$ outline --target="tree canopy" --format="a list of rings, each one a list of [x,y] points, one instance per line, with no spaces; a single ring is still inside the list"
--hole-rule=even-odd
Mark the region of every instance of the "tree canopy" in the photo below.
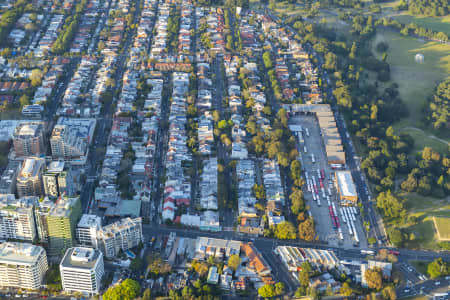
[[[275,234],[276,238],[281,239],[296,239],[296,230],[293,224],[288,221],[283,221],[276,226],[275,230]]]
[[[130,279],[125,279],[123,282],[118,285],[109,288],[103,295],[103,299],[106,300],[114,300],[118,299],[125,300],[130,300],[134,299],[139,296],[139,295],[141,291],[141,287],[137,281]]]
[[[443,260],[442,258],[438,258],[429,264],[427,268],[427,273],[428,273],[430,277],[434,279],[439,277],[448,275],[450,271],[448,263],[444,261]]]

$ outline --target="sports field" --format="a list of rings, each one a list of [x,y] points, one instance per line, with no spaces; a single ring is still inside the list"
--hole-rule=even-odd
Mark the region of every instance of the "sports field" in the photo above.
[[[387,60],[391,67],[391,80],[388,84],[395,82],[399,85],[400,96],[408,107],[410,111],[410,116],[397,124],[393,127],[399,132],[408,132],[416,139],[416,150],[419,151],[425,146],[429,145],[441,152],[445,152],[448,148],[448,137],[444,137],[444,141],[440,141],[439,137],[433,138],[436,133],[423,125],[421,121],[423,118],[423,108],[426,103],[426,99],[432,94],[437,84],[450,75],[450,45],[420,40],[416,38],[403,36],[398,33],[387,30],[379,30],[372,44],[374,52],[379,58],[382,54],[376,53],[375,48],[378,42],[383,41],[389,44]],[[424,55],[424,63],[417,63],[415,60],[415,55],[420,53]],[[412,129],[410,128],[417,128],[424,131]]]

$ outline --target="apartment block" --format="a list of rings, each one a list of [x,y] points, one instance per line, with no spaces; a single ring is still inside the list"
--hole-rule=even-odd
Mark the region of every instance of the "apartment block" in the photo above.
[[[43,247],[26,243],[8,242],[0,244],[0,287],[7,287],[36,290],[41,288],[45,274],[48,269],[47,258],[46,253]]]
[[[76,236],[78,241],[80,245],[84,246],[88,246],[92,247],[97,248],[97,232],[101,229],[102,223],[101,217],[97,216],[98,215],[83,214],[77,226],[76,231]]]
[[[43,175],[43,183],[45,194],[46,195],[52,198],[56,198],[63,195],[73,195],[73,183],[70,166],[68,168],[64,161],[52,161],[48,166],[46,170]]]
[[[11,239],[28,241],[33,242],[37,236],[35,226],[34,212],[33,210],[34,206],[38,201],[38,197],[27,197],[16,199],[14,195],[10,194],[6,195],[0,195],[0,239]]]
[[[81,203],[79,197],[59,197],[55,203],[47,197],[38,203],[38,205],[35,210],[37,228],[39,240],[47,245],[49,256],[62,256],[68,248],[75,246],[75,231],[77,223],[81,215]]]
[[[46,151],[44,143],[44,127],[42,122],[26,122],[18,125],[14,131],[13,140],[14,149],[17,157],[31,156],[45,154]]]
[[[97,234],[97,240],[99,249],[104,253],[105,257],[110,258],[114,257],[118,254],[120,250],[124,251],[132,248],[138,246],[143,239],[142,232],[142,220],[140,217],[134,219],[128,218],[122,219],[116,222],[103,227]]]
[[[17,193],[19,197],[32,196],[40,196],[43,194],[42,179],[43,171],[45,167],[45,158],[31,157],[24,160],[20,171],[17,177],[16,182]]]
[[[10,160],[0,179],[0,194],[15,194],[16,190],[16,180],[21,168],[21,163],[17,161],[14,161]]]

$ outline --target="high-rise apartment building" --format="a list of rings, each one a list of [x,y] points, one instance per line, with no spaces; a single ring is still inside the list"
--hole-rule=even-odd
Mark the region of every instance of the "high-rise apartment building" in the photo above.
[[[41,196],[43,193],[42,183],[42,179],[43,171],[45,167],[45,158],[31,157],[24,160],[20,171],[17,177],[16,182],[17,193],[19,197],[30,196]]]
[[[13,239],[33,242],[37,238],[34,215],[34,205],[38,202],[38,198],[33,196],[16,199],[14,195],[10,194],[8,195],[0,195],[0,239]]]
[[[48,166],[43,175],[43,183],[45,194],[46,195],[52,198],[56,198],[63,195],[73,195],[73,183],[71,174],[70,167],[67,167],[64,161],[52,161]]]
[[[140,217],[134,219],[128,218],[122,219],[116,222],[103,227],[97,234],[98,248],[104,253],[105,257],[110,258],[114,257],[118,254],[120,250],[124,251],[134,247],[138,246],[143,239],[142,234],[142,220]]]
[[[81,215],[81,203],[79,197],[65,197],[60,197],[54,202],[47,197],[36,206],[35,212],[38,235],[40,240],[48,245],[48,256],[62,256],[68,248],[75,246],[75,231],[77,223]]]
[[[100,251],[90,248],[75,247],[67,250],[60,264],[60,271],[63,290],[70,293],[77,292],[92,295],[98,294],[101,286],[101,280],[104,274],[104,266],[103,255]]]
[[[102,224],[101,217],[97,216],[98,215],[83,214],[77,226],[76,233],[77,239],[80,245],[92,247],[97,248],[97,233],[101,228]]]
[[[52,157],[56,159],[61,159],[70,160],[74,158],[78,158],[84,156],[86,152],[87,148],[87,143],[78,133],[78,128],[74,127],[73,128],[67,125],[55,125],[53,130],[52,135],[50,140],[52,153]]]
[[[40,289],[42,285],[45,274],[48,269],[47,258],[46,253],[43,247],[25,243],[9,242],[0,243],[0,286],[27,289]]]
[[[15,194],[16,190],[16,180],[21,168],[21,164],[19,161],[15,161],[11,160],[6,167],[0,179],[0,194]]]
[[[44,141],[44,127],[42,122],[26,122],[18,125],[14,131],[13,140],[14,149],[17,157],[32,156],[40,156],[41,154],[45,154],[46,151]]]

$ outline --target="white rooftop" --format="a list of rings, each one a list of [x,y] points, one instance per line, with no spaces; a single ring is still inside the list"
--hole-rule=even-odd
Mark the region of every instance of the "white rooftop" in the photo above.
[[[36,261],[40,254],[44,249],[40,246],[36,246],[32,244],[27,243],[11,242],[5,242],[0,244],[0,263],[25,264],[23,265],[32,264]]]
[[[350,171],[337,171],[336,174],[338,182],[339,187],[342,195],[345,197],[356,197],[357,195],[355,186],[353,181],[352,176]]]

